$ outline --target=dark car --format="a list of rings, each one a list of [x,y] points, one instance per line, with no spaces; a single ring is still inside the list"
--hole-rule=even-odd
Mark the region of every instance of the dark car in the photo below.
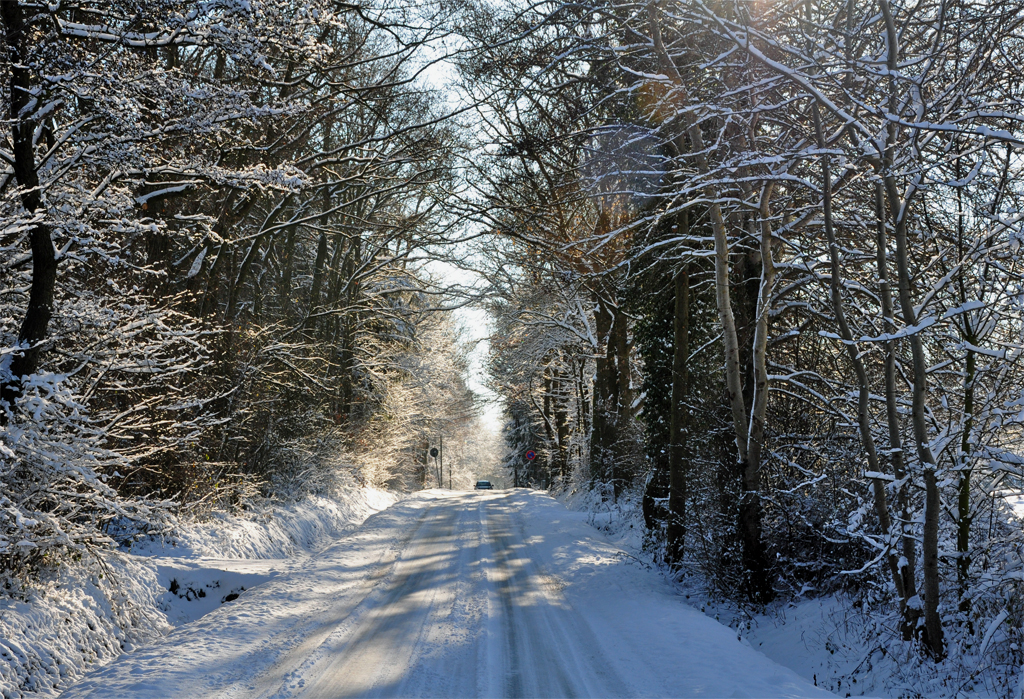
[[[480,490],[491,490],[494,488],[491,482],[487,480],[478,480],[475,485],[475,489]]]

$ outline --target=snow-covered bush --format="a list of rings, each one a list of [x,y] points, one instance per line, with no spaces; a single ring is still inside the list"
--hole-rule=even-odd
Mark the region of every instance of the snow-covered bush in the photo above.
[[[0,597],[0,695],[7,699],[20,699],[53,692],[80,676],[89,668],[108,661],[171,627],[154,603],[165,590],[158,582],[155,568],[124,555],[106,552],[86,555],[75,565],[42,571],[30,582],[10,582]]]
[[[11,419],[0,428],[0,570],[22,579],[45,568],[54,568],[72,557],[79,559],[114,545],[132,541],[137,536],[168,530],[170,523],[167,502],[122,498],[107,481],[131,467],[127,458],[105,447],[107,437],[104,427],[91,419],[86,408],[77,399],[70,380],[62,375],[38,373],[25,382],[15,413],[25,417]]]

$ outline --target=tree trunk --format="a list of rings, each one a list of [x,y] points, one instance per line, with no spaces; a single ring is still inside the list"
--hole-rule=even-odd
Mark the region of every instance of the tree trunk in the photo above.
[[[19,185],[21,204],[31,214],[37,213],[42,207],[33,147],[34,119],[30,109],[34,99],[28,65],[27,29],[21,6],[16,2],[0,2],[0,17],[4,25],[6,47],[11,70],[9,115],[14,157],[14,172]],[[32,224],[30,235],[33,270],[28,306],[19,332],[18,341],[21,352],[14,355],[9,367],[11,375],[0,386],[0,425],[7,424],[9,409],[13,414],[16,399],[21,393],[23,377],[34,373],[40,364],[41,343],[46,337],[53,310],[57,264],[49,226],[44,222]]]
[[[599,345],[596,361],[593,395],[591,446],[590,460],[592,477],[603,483],[614,485],[615,477],[614,446],[617,441],[617,423],[615,409],[618,403],[617,389],[618,385],[614,355],[615,342],[612,334],[615,318],[615,314],[610,304],[603,296],[599,294],[595,311],[595,323]]]
[[[292,310],[292,291],[297,233],[297,226],[293,224],[288,226],[285,231],[283,251],[280,262],[281,266],[280,283],[278,291],[280,312],[284,318],[288,318]]]
[[[936,463],[929,445],[925,415],[925,403],[927,388],[927,366],[919,331],[909,336],[913,369],[912,406],[911,414],[917,454],[922,466],[925,485],[925,500],[922,548],[924,586],[925,648],[935,660],[944,657],[943,631],[938,610],[940,587],[938,563],[938,538],[940,502],[936,473]],[[901,196],[892,169],[895,149],[900,127],[896,121],[890,121],[880,175],[888,202],[896,240],[896,258],[898,295],[905,326],[916,326],[917,320],[910,293],[910,275],[907,236],[907,212],[913,191],[905,198]],[[899,60],[899,36],[888,0],[878,0],[886,31],[888,82],[888,108],[892,114],[899,114],[897,88],[895,78]]]
[[[578,362],[578,371],[574,369],[573,374],[573,380],[576,406],[575,425],[574,431],[579,435],[589,435],[591,427],[590,400],[586,380],[586,373],[589,362],[585,358]],[[584,455],[582,451],[582,446],[578,446],[577,456],[578,464],[582,467],[584,460]]]
[[[563,486],[568,483],[569,473],[568,467],[569,451],[569,425],[567,384],[565,372],[556,369],[554,384],[554,392],[553,405],[556,444],[557,448],[553,466],[559,480],[559,484]]]
[[[328,233],[330,225],[330,212],[332,208],[332,190],[325,185],[322,195],[322,203],[323,213],[319,218],[319,222],[322,229],[318,242],[317,254],[314,266],[310,295],[307,307],[306,319],[304,325],[307,330],[313,330],[316,325],[315,314],[321,302],[321,290],[326,270],[328,251]],[[339,253],[343,246],[342,236],[339,232],[335,237],[336,243],[332,262],[332,266],[337,264]],[[328,305],[332,305],[334,300],[331,296],[331,289],[328,288]]]
[[[615,430],[614,441],[611,446],[614,469],[613,487],[616,500],[622,494],[630,480],[636,475],[634,456],[639,447],[630,438],[629,426],[633,418],[633,397],[630,383],[631,375],[629,363],[630,349],[628,338],[628,316],[620,305],[616,310],[612,327],[612,337],[614,341],[609,343],[609,349],[613,349],[614,374],[616,381],[614,410]]]
[[[972,468],[970,459],[972,430],[974,425],[974,407],[976,372],[976,348],[979,339],[976,333],[977,326],[968,314],[963,316],[959,327],[962,341],[966,346],[963,407],[964,421],[962,427],[959,454],[957,459],[959,476],[956,519],[957,525],[957,569],[959,600],[959,611],[966,614],[970,611],[971,605],[968,593],[971,560],[970,549],[970,529],[972,524],[971,489]],[[965,217],[962,188],[957,188],[958,230],[958,261],[964,263],[964,239]],[[962,267],[957,280],[961,306],[969,302]],[[955,167],[958,180],[962,177],[960,160],[957,159]],[[992,215],[998,210],[998,194],[993,200]],[[968,619],[969,628],[973,633],[973,623]]]
[[[882,474],[870,421],[870,386],[865,366],[861,358],[861,353],[845,315],[841,292],[842,284],[842,271],[839,255],[839,248],[833,226],[830,157],[825,151],[826,147],[818,104],[812,106],[812,114],[817,144],[823,153],[821,157],[824,225],[829,252],[831,278],[830,283],[830,297],[835,320],[858,382],[858,426],[862,444],[867,460],[871,483],[878,526],[888,548],[886,557],[891,577],[900,599],[901,611],[905,610],[908,600],[905,592],[891,533],[892,527],[885,488],[886,479],[882,478]]]
[[[913,371],[912,406],[912,423],[918,456],[923,468],[925,485],[925,504],[922,546],[924,586],[925,645],[931,655],[938,660],[944,656],[943,632],[938,611],[940,584],[938,564],[938,537],[940,502],[936,473],[936,463],[929,445],[925,415],[925,402],[927,391],[927,366],[920,331],[909,336],[911,348]],[[908,203],[900,195],[894,178],[890,175],[884,178],[891,214],[894,219],[897,251],[898,293],[905,326],[916,326],[917,320],[910,294],[910,273],[905,210]]]
[[[742,482],[743,492],[740,510],[741,531],[744,539],[745,564],[750,599],[760,603],[768,603],[774,595],[769,574],[770,567],[762,539],[760,469],[764,439],[768,391],[767,356],[768,320],[774,286],[775,269],[772,251],[772,232],[770,224],[770,202],[775,186],[769,182],[763,186],[759,199],[760,265],[761,270],[751,351],[753,387],[748,435],[747,459],[744,465]]]
[[[684,264],[674,278],[675,303],[674,314],[674,332],[670,421],[668,520],[666,536],[666,560],[672,567],[678,567],[682,562],[684,551],[686,529],[685,524],[688,473],[687,434],[689,419],[688,395],[689,391],[688,361],[689,357],[689,264]],[[688,232],[688,215],[684,212],[680,218],[683,229],[679,234],[685,236]]]
[[[971,487],[971,476],[970,457],[971,445],[970,440],[974,419],[974,401],[976,370],[976,352],[969,348],[966,353],[966,366],[964,384],[964,410],[965,419],[961,434],[957,512],[957,564],[959,595],[959,610],[966,613],[970,610],[970,602],[967,596],[971,560],[969,535],[972,519],[970,491]],[[967,329],[964,334],[966,342],[974,343],[975,339]],[[963,325],[967,328],[966,318]]]
[[[327,232],[322,232],[319,238],[316,258],[314,263],[314,267],[309,300],[308,300],[305,324],[306,330],[311,330],[315,327],[316,321],[315,314],[320,306],[322,281],[324,276],[324,268],[327,261],[328,249]]]
[[[766,560],[761,539],[761,508],[759,488],[759,464],[752,461],[749,454],[750,438],[747,409],[743,394],[743,378],[740,347],[730,291],[730,248],[727,228],[721,205],[721,194],[714,182],[708,182],[703,188],[709,211],[714,244],[716,302],[722,334],[727,395],[730,406],[737,450],[737,466],[742,476],[743,492],[739,510],[741,536],[743,543],[748,593],[758,603],[766,601],[771,597]],[[679,104],[689,104],[690,98],[681,74],[665,48],[662,38],[657,5],[653,1],[648,3],[648,25],[660,69],[672,80]],[[680,112],[690,144],[693,160],[699,173],[706,176],[709,172],[707,153],[700,125],[692,109]],[[770,298],[771,289],[762,282],[762,296]],[[755,457],[759,457],[761,446],[757,444]],[[767,219],[762,215],[762,226],[767,226]],[[754,410],[755,419],[764,414]]]
[[[345,413],[350,415],[354,401],[354,382],[356,333],[360,315],[353,307],[357,305],[358,287],[357,272],[361,266],[362,240],[358,235],[351,240],[349,249],[344,259],[341,274],[344,286],[338,291],[345,294],[347,309],[340,319],[343,328],[340,355],[342,364],[340,393]]]
[[[217,298],[220,282],[220,271],[226,255],[234,255],[234,243],[225,239],[228,231],[238,222],[245,218],[256,204],[257,198],[247,193],[238,207],[234,208],[237,192],[233,190],[226,198],[215,228],[216,237],[224,241],[219,244],[215,258],[209,269],[207,284],[198,306],[198,317],[202,318],[215,311],[218,302]],[[232,275],[229,281],[228,298],[224,318],[225,323],[230,326],[233,322],[233,316],[238,293],[244,281],[244,276],[240,279]],[[244,259],[240,269],[247,275],[253,257],[247,263]],[[259,242],[258,238],[253,244],[254,247]]]
[[[747,442],[748,430],[746,408],[743,400],[742,375],[735,317],[732,308],[730,289],[730,271],[728,234],[720,202],[720,194],[714,184],[710,183],[704,186],[704,193],[708,201],[714,244],[715,280],[716,302],[723,334],[726,381],[726,389],[730,406],[739,462],[747,462]],[[661,34],[657,5],[651,1],[648,5],[649,26],[660,67],[672,80],[679,93],[679,101],[684,104],[690,101],[681,75],[664,46]],[[707,174],[709,170],[702,130],[692,111],[681,112],[694,160],[700,173]]]
[[[231,285],[228,296],[228,302],[225,314],[225,319],[230,329],[233,325],[237,310],[238,299],[242,288],[248,279],[254,262],[259,257],[259,253],[265,239],[273,229],[274,223],[277,219],[287,208],[291,200],[290,195],[283,198],[268,215],[261,226],[261,231],[251,243],[237,270],[231,274]],[[287,274],[290,275],[290,253],[286,253],[286,258],[283,262],[283,267],[287,268]],[[293,241],[294,225],[289,230],[289,239]],[[246,206],[243,212],[248,213],[250,206]]]
[[[907,531],[911,516],[899,418],[899,411],[896,395],[896,343],[890,340],[885,343],[885,391],[890,459],[897,484],[897,506],[899,514],[899,537],[903,555],[899,566],[904,598],[901,602],[902,622],[902,639],[910,641],[916,633],[920,610],[917,605],[907,603],[917,596],[916,579],[916,543],[911,531]],[[885,210],[881,185],[875,185],[875,200],[877,227],[877,268],[885,333],[892,333],[896,331],[890,282],[888,276],[887,249],[888,245],[885,224]]]
[[[223,242],[216,246],[216,252],[213,260],[207,272],[207,282],[197,305],[197,314],[200,319],[205,318],[216,306],[216,297],[221,264],[223,264],[224,257],[227,252],[228,244]],[[209,245],[213,245],[212,241]]]

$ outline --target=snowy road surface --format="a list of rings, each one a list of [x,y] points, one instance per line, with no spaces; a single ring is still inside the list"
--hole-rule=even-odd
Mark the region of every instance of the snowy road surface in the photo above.
[[[69,698],[163,697],[200,698],[475,697],[832,697],[739,641],[735,633],[688,606],[656,572],[645,569],[587,525],[583,515],[569,511],[546,495],[524,490],[465,493],[432,490],[415,495],[368,519],[363,527],[298,568],[251,589],[207,615],[85,677],[61,696]]]

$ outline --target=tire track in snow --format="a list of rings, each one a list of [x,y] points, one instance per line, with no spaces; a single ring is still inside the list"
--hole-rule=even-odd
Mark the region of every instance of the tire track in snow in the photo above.
[[[288,695],[282,693],[289,683],[294,684],[301,675],[301,670],[311,656],[337,631],[337,627],[350,617],[361,604],[392,576],[395,565],[411,540],[419,533],[427,519],[430,509],[424,509],[415,522],[398,541],[387,547],[375,566],[373,572],[359,584],[353,600],[351,593],[344,595],[341,602],[333,605],[321,616],[313,620],[303,629],[299,629],[295,636],[301,640],[283,653],[269,670],[265,670],[249,681],[226,690],[224,698],[266,699]],[[267,648],[261,647],[251,655],[257,657],[267,652]]]
[[[460,562],[465,560],[465,547],[460,545],[460,521],[465,512],[464,502],[456,499],[434,503],[427,522],[408,543],[386,582],[360,604],[310,663],[302,669],[307,684],[296,694],[304,699],[319,699],[357,696],[370,697],[451,695],[451,674],[432,661],[443,660],[444,639],[451,639],[451,630],[443,627],[456,606],[458,582],[463,577]],[[475,663],[462,662],[462,671],[454,675],[470,693],[476,692]]]
[[[509,495],[499,500],[486,503],[485,525],[487,537],[495,558],[493,577],[504,636],[502,652],[504,685],[500,694],[506,697],[572,697],[587,696],[624,697],[632,695],[625,683],[613,673],[594,634],[560,592],[558,581],[544,571],[524,532],[520,513],[508,503]]]

